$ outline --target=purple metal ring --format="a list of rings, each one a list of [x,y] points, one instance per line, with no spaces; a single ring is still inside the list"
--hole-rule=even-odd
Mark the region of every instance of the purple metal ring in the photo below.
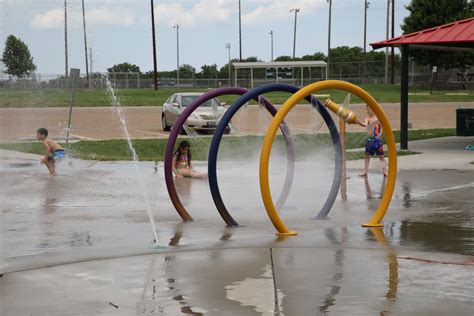
[[[242,95],[248,91],[247,89],[236,87],[225,87],[212,90],[200,96],[188,105],[184,111],[180,115],[173,126],[169,136],[164,158],[164,173],[166,186],[171,200],[177,212],[184,221],[192,221],[193,219],[182,204],[178,196],[175,185],[172,170],[172,163],[174,147],[179,134],[184,124],[193,111],[205,102],[214,98],[225,95]],[[290,137],[284,133],[288,152],[288,165],[284,191],[289,189],[292,186],[287,184],[292,181],[294,170],[294,148]],[[222,217],[228,226],[239,226],[238,224],[228,213],[224,214],[219,210]],[[269,101],[262,97],[260,100],[268,111],[273,115],[276,113],[276,109]],[[282,192],[282,195],[286,196],[288,192]]]

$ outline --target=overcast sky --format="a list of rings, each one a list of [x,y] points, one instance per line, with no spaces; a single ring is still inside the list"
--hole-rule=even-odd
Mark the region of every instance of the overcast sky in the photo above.
[[[155,0],[155,13],[159,70],[172,70],[176,68],[176,32],[172,25],[180,23],[180,64],[190,64],[199,69],[200,65],[217,63],[219,67],[227,62],[226,42],[231,44],[231,58],[237,58],[239,54],[238,43],[238,0]],[[297,35],[296,55],[300,56],[320,51],[327,54],[328,5],[326,0],[242,0],[242,43],[243,57],[255,56],[265,61],[270,60],[270,30],[274,31],[274,56],[292,55],[294,15],[288,11],[292,8],[299,8]],[[150,0],[85,0],[88,43],[93,49],[93,71],[104,71],[115,63],[128,62],[137,64],[143,72],[153,68],[151,40]],[[48,74],[64,73],[64,21],[63,0],[0,0],[1,20],[1,51],[3,51],[6,37],[10,34],[18,36],[29,46],[39,73]],[[332,31],[331,46],[363,46],[364,0],[333,0]],[[69,66],[79,68],[85,73],[84,46],[82,34],[82,15],[81,0],[68,0],[68,18]],[[385,39],[386,8],[387,0],[371,0],[368,12],[367,43]],[[400,24],[408,13],[405,7],[410,0],[396,0],[395,36],[401,34]]]

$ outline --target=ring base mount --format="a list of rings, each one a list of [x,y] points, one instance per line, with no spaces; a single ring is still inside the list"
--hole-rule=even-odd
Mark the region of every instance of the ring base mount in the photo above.
[[[381,223],[365,223],[360,225],[363,227],[383,227],[383,224]]]
[[[290,232],[285,232],[281,233],[279,232],[275,234],[278,236],[294,236],[298,235],[298,233],[294,231],[288,231]]]

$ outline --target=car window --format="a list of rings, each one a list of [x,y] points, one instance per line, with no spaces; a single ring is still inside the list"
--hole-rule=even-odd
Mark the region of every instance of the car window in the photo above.
[[[194,95],[192,96],[182,96],[182,102],[181,106],[184,107],[186,107],[196,99],[200,96],[198,95]],[[209,100],[202,104],[200,105],[203,107],[219,106],[220,105],[218,101],[215,99],[211,99],[213,100]]]

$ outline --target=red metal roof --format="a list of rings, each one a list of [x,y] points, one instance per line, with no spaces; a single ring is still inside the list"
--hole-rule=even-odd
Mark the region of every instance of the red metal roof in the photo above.
[[[466,19],[416,32],[404,35],[390,39],[369,44],[375,49],[390,46],[400,46],[405,44],[428,45],[454,46],[465,47],[474,47],[474,17]]]

